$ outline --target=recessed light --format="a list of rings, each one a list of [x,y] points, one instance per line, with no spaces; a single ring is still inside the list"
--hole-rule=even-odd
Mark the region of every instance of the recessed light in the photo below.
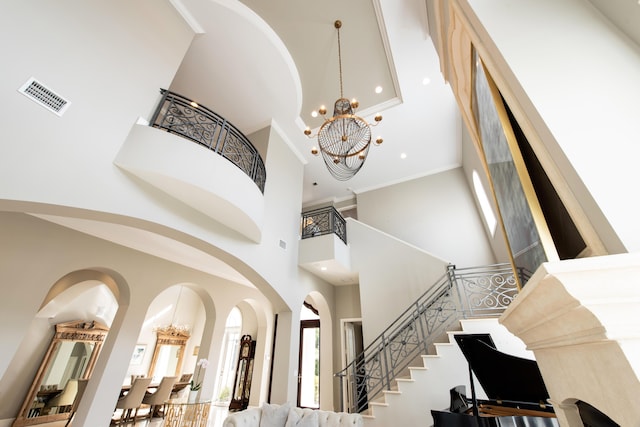
[[[403,153],[400,154],[400,158],[402,159],[406,159],[407,155],[407,154],[403,152]]]
[[[325,266],[323,266],[321,267],[320,268],[321,271],[326,271],[327,269],[327,267]]]
[[[384,89],[380,86],[377,86],[375,89],[375,93],[380,94],[383,90]]]
[[[430,78],[426,77],[425,76],[422,82],[423,85],[428,85],[430,82],[431,81]]]
[[[311,116],[315,118],[316,117],[318,116],[318,112],[314,110],[314,111],[311,112]]]

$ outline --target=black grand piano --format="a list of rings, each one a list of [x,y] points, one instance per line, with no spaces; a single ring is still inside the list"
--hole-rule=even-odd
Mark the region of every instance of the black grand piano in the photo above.
[[[548,402],[549,395],[536,362],[497,351],[490,334],[460,334],[455,336],[456,341],[468,362],[471,390],[471,397],[466,396],[465,386],[458,386],[449,391],[451,400],[449,409],[431,411],[435,427],[499,427],[506,426],[529,427],[550,427],[559,425],[552,407]],[[489,399],[477,400],[476,395],[473,373]]]

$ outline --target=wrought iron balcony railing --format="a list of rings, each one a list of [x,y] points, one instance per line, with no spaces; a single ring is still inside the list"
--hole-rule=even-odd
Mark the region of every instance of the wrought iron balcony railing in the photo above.
[[[347,242],[346,225],[346,221],[334,207],[330,206],[302,213],[302,239],[334,233],[346,244]]]
[[[384,390],[391,390],[392,381],[404,372],[413,361],[422,354],[428,354],[428,347],[462,318],[497,317],[505,310],[518,293],[518,285],[510,264],[500,264],[484,267],[457,269],[451,265],[443,276],[426,292],[420,297],[343,370],[335,374],[340,380],[341,406],[346,395],[347,411],[354,413],[367,409],[369,402],[381,395]],[[523,270],[519,274],[523,284],[528,278]]]
[[[266,180],[266,171],[263,161],[258,152],[245,135],[225,119],[206,107],[198,104],[189,99],[165,89],[161,89],[162,98],[152,118],[150,125],[178,135],[204,146],[220,155],[235,165],[251,178],[263,194]]]

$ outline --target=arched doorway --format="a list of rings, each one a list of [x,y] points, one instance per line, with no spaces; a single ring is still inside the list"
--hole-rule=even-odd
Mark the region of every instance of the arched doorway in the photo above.
[[[103,344],[118,308],[118,304],[111,288],[101,281],[89,277],[99,277],[100,273],[88,271],[77,271],[64,277],[51,287],[40,309],[33,319],[20,350],[14,358],[8,371],[15,375],[25,392],[18,392],[15,397],[24,400],[13,425],[20,426],[66,420],[70,418],[82,397],[82,392],[92,374]],[[29,358],[25,354],[38,355],[39,361],[35,367],[25,363]],[[3,379],[10,382],[15,380],[6,375]],[[15,403],[7,402],[10,406]]]
[[[199,295],[186,285],[181,284],[169,287],[155,297],[148,309],[143,326],[138,336],[136,349],[142,349],[143,354],[136,360],[134,352],[124,383],[131,380],[132,376],[152,376],[152,383],[159,383],[164,376],[176,376],[180,377],[184,374],[193,374],[196,366],[204,322],[206,317],[203,304]],[[179,340],[174,339],[168,340],[162,338],[168,330],[171,337],[183,339]]]

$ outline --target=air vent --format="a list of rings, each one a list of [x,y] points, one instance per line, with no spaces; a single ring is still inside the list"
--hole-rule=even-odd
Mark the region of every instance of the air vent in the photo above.
[[[44,85],[33,78],[30,78],[18,91],[47,109],[60,116],[64,113],[69,106],[70,102],[54,92],[54,91]]]

